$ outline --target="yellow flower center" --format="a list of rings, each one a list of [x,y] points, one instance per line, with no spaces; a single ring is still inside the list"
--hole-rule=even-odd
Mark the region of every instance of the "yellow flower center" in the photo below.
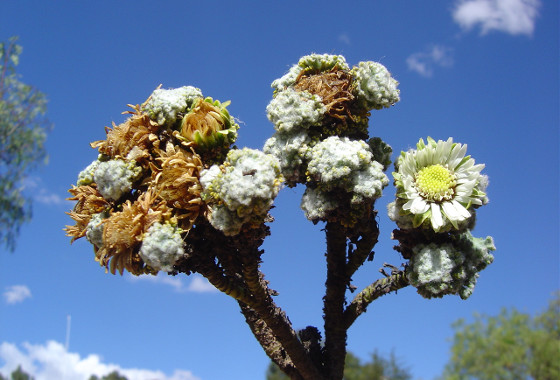
[[[417,172],[415,181],[418,192],[425,199],[431,201],[439,202],[452,199],[455,193],[456,177],[450,170],[439,164],[426,166]]]

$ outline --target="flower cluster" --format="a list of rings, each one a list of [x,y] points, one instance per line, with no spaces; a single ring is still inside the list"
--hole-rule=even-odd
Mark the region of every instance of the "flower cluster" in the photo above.
[[[487,252],[495,249],[490,237],[485,240],[473,238],[470,231],[474,226],[477,208],[487,203],[488,199],[485,192],[488,181],[487,177],[480,173],[485,165],[476,163],[470,156],[466,156],[467,145],[454,143],[452,138],[436,141],[428,136],[427,143],[421,138],[417,145],[417,149],[402,153],[395,164],[396,170],[393,175],[397,189],[397,199],[388,206],[390,218],[395,221],[400,229],[396,235],[400,242],[398,249],[409,259],[408,274],[411,284],[417,287],[419,293],[427,298],[440,297],[445,294],[458,294],[463,298],[469,297],[474,287],[478,271],[484,269],[494,258]]]
[[[358,66],[354,69],[354,75],[358,84],[356,88],[357,97],[363,102],[365,107],[369,109],[380,109],[389,107],[399,100],[399,92],[397,89],[397,83],[391,76],[385,67],[379,63],[370,61],[368,62],[360,62]]]
[[[434,243],[424,244],[419,244],[413,248],[414,254],[410,261],[407,276],[411,284],[417,288],[419,294],[427,298],[441,297],[447,294],[457,294],[463,299],[467,299],[472,293],[478,277],[478,272],[494,261],[489,251],[495,251],[494,241],[490,236],[485,239],[473,237],[469,230],[458,235],[454,235],[449,243],[438,244]]]
[[[394,80],[383,65],[373,62],[362,62],[352,70],[342,55],[312,54],[303,57],[282,77],[273,82],[274,97],[267,107],[267,114],[276,131],[265,143],[264,151],[277,157],[287,185],[305,184],[307,188],[302,200],[302,207],[308,219],[313,221],[338,220],[347,225],[352,225],[362,216],[368,213],[375,199],[379,197],[388,180],[383,172],[390,163],[391,148],[378,138],[368,139],[368,124],[371,110],[389,107],[399,101],[398,81]]]
[[[151,119],[156,121],[160,126],[172,126],[178,122],[180,114],[184,113],[186,109],[191,107],[195,100],[203,98],[201,90],[191,86],[184,86],[176,89],[156,89],[143,106],[143,110]]]
[[[173,263],[186,254],[183,246],[185,237],[198,218],[206,215],[207,210],[201,196],[200,173],[208,166],[223,157],[237,137],[238,126],[225,107],[229,104],[203,97],[200,89],[186,86],[176,89],[156,89],[142,105],[132,106],[128,119],[123,123],[106,129],[106,139],[91,143],[92,147],[98,149],[100,155],[78,175],[77,184],[69,190],[76,205],[69,214],[76,224],[66,227],[66,232],[73,240],[84,237],[93,245],[97,261],[113,273],[127,270],[134,274],[153,273],[160,270],[173,271]]]
[[[337,203],[335,194],[337,190],[342,190],[351,195],[350,204],[358,206],[370,199],[375,199],[381,196],[382,190],[388,183],[388,178],[383,172],[383,166],[373,159],[373,155],[368,145],[363,140],[351,140],[346,137],[331,136],[315,145],[311,150],[311,159],[307,166],[308,182],[315,183],[315,187],[308,186],[302,200],[302,208],[308,218],[314,222],[328,217],[328,212],[334,210]]]
[[[143,261],[152,268],[157,268],[169,272],[173,271],[173,264],[184,255],[183,242],[181,235],[183,231],[175,225],[168,223],[163,224],[159,223],[154,223],[148,230],[143,239],[139,254]]]
[[[245,148],[241,150],[230,150],[223,165],[215,165],[202,172],[200,179],[203,188],[202,197],[209,205],[211,212],[209,219],[210,223],[217,229],[222,231],[226,235],[235,235],[239,233],[243,225],[253,223],[260,225],[270,209],[283,181],[278,160],[273,156],[254,149]]]
[[[301,203],[305,216],[314,223],[322,221],[342,225],[351,242],[357,244],[372,230],[361,226],[376,224],[374,205],[389,181],[384,172],[391,163],[392,148],[378,137],[370,138],[368,129],[371,111],[390,107],[399,101],[398,83],[380,62],[361,62],[351,69],[342,55],[313,54],[302,57],[284,76],[272,82],[273,97],[266,109],[268,118],[274,125],[275,133],[265,142],[263,150],[232,148],[239,127],[227,109],[229,103],[204,97],[199,88],[186,86],[175,89],[156,89],[142,105],[133,106],[126,121],[106,129],[106,138],[90,145],[98,151],[98,158],[79,173],[76,185],[69,190],[76,204],[69,214],[75,223],[65,228],[72,241],[84,237],[93,245],[96,260],[112,274],[126,270],[134,274],[181,271],[186,273],[208,269],[208,264],[223,261],[221,256],[210,257],[199,252],[215,251],[211,241],[240,242],[236,235],[259,240],[265,232],[270,210],[282,184],[292,187],[302,183],[306,187]],[[472,236],[477,209],[489,202],[486,193],[489,178],[481,173],[484,166],[465,154],[468,146],[448,140],[438,142],[428,136],[427,142],[420,138],[416,148],[402,153],[395,163],[396,200],[388,205],[389,216],[398,226],[392,237],[400,242],[396,248],[408,262],[405,266],[406,279],[423,296],[429,298],[457,293],[463,300],[471,296],[479,272],[493,261],[493,238],[480,239]]]

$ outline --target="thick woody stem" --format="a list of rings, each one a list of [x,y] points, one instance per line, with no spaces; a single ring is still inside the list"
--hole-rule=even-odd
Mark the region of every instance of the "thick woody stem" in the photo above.
[[[235,279],[224,275],[222,270],[217,266],[212,267],[207,265],[203,269],[199,269],[199,272],[208,279],[211,284],[219,290],[237,300],[246,304],[251,304],[253,301],[250,294],[240,281],[236,280]]]
[[[268,357],[285,373],[292,379],[297,380],[303,380],[303,379],[294,365],[291,359],[275,337],[273,332],[268,327],[264,321],[257,315],[257,313],[244,303],[238,302],[242,313],[245,317],[246,321],[254,335],[263,348]]]
[[[385,278],[376,281],[361,291],[348,306],[344,312],[344,323],[346,328],[349,328],[357,318],[360,315],[365,312],[369,304],[380,297],[391,292],[404,288],[409,285],[409,283],[404,271],[398,271]]]
[[[357,270],[372,253],[372,249],[378,241],[379,231],[378,225],[375,219],[377,213],[374,211],[363,225],[360,226],[359,231],[360,238],[356,243],[356,249],[348,259],[348,262],[346,271],[348,278],[351,278]]]
[[[268,288],[258,267],[260,254],[257,248],[246,245],[239,247],[239,252],[243,265],[243,277],[249,290],[253,294],[254,302],[248,305],[262,321],[276,338],[286,352],[297,369],[302,378],[306,380],[318,380],[322,379],[319,369],[315,367],[308,352],[305,349],[284,312],[279,307],[275,305],[271,295],[272,291]],[[265,347],[265,351],[270,350]]]
[[[346,288],[349,283],[349,278],[346,274],[346,235],[344,227],[340,224],[335,222],[328,222],[326,227],[327,247],[327,269],[326,292],[324,299],[325,345],[324,361],[325,363],[325,374],[328,379],[339,380],[343,378],[344,366],[346,350],[347,329],[345,325],[343,316],[345,299],[345,294]]]

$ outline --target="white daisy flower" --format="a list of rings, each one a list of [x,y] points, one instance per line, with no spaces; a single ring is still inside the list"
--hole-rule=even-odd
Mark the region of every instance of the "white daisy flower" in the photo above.
[[[442,232],[454,228],[458,230],[473,216],[472,209],[488,202],[485,192],[487,178],[479,173],[486,166],[482,164],[475,165],[475,161],[469,156],[465,156],[467,145],[456,143],[450,138],[446,141],[436,141],[429,137],[426,145],[423,139],[419,140],[416,150],[402,152],[396,165],[397,169],[393,174],[397,188],[397,196],[402,201],[396,203],[401,205],[400,215],[411,217],[413,226],[429,226],[428,220],[435,232]]]

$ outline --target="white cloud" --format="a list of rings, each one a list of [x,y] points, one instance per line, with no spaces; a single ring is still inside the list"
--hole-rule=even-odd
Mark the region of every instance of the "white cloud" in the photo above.
[[[130,274],[128,278],[132,281],[146,281],[158,284],[162,284],[170,286],[177,292],[182,293],[190,292],[199,293],[204,293],[217,292],[216,288],[208,282],[205,278],[198,275],[190,275],[191,279],[187,285],[184,281],[182,277],[167,275],[166,273],[160,272],[157,276],[149,275],[134,276]]]
[[[9,376],[20,364],[23,370],[38,380],[48,380],[52,379],[67,380],[88,380],[91,375],[101,377],[116,370],[130,380],[201,380],[189,371],[181,370],[175,370],[172,375],[168,376],[161,371],[133,368],[123,368],[115,364],[103,363],[99,355],[91,354],[83,358],[77,353],[68,352],[61,343],[54,341],[49,341],[44,345],[35,345],[27,343],[22,344],[24,350],[20,350],[16,345],[5,342],[0,343],[0,359],[5,363],[0,369],[0,373],[4,376]]]
[[[23,302],[27,298],[31,298],[31,291],[27,286],[23,285],[12,285],[14,286],[9,286],[5,288],[3,295],[5,300],[8,304],[13,304]]]
[[[48,205],[56,205],[54,206],[63,205],[68,206],[70,203],[66,201],[64,197],[54,193],[50,191],[45,187],[41,178],[35,176],[31,176],[25,178],[22,183],[27,194],[36,202]]]
[[[514,35],[532,35],[540,4],[540,0],[459,0],[456,4],[453,14],[454,20],[464,29],[469,30],[478,25],[480,26],[480,33],[483,35],[492,30],[500,31]]]
[[[189,284],[187,288],[188,291],[200,293],[213,292],[217,292],[217,290],[213,285],[208,282],[208,280],[202,277],[193,277]]]
[[[34,194],[33,199],[38,202],[43,204],[52,205],[60,205],[64,204],[67,205],[67,203],[64,198],[60,196],[57,194],[48,192],[47,190],[43,188]]]
[[[451,55],[451,49],[447,47],[438,45],[434,45],[425,51],[412,54],[406,60],[409,70],[414,71],[425,77],[432,77],[434,66],[448,67],[453,65],[453,59]]]

